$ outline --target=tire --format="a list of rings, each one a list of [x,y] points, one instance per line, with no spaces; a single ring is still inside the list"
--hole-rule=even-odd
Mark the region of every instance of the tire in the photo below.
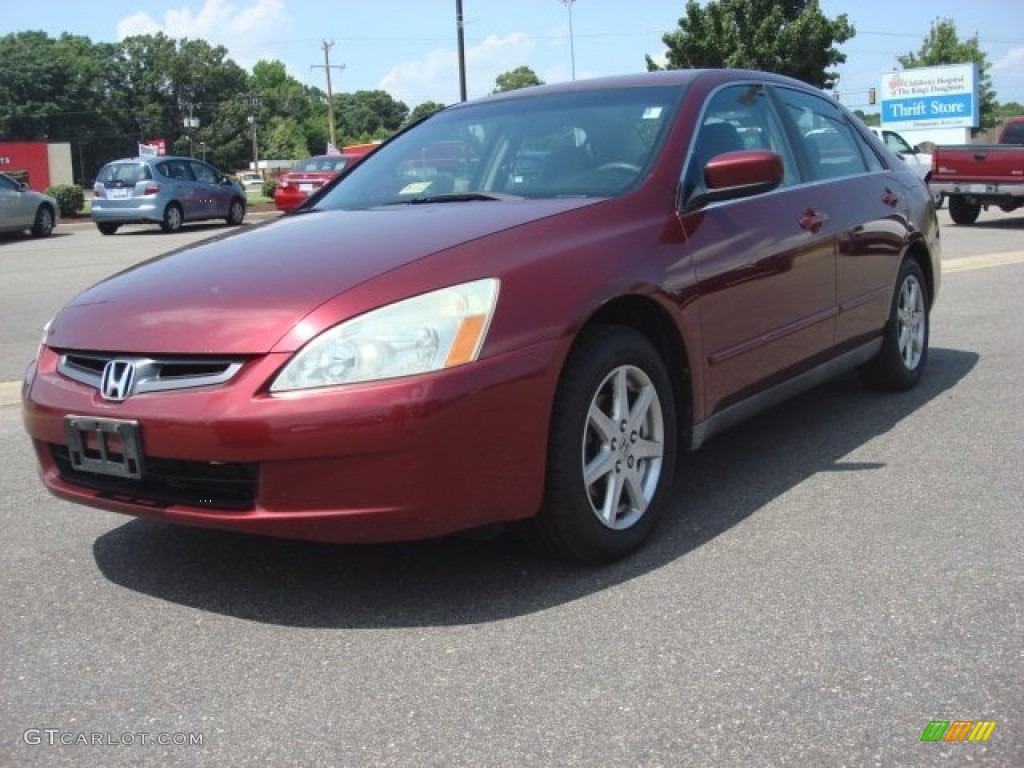
[[[538,515],[519,524],[520,535],[532,549],[544,555],[591,564],[607,563],[619,559],[640,547],[653,531],[666,503],[675,470],[677,435],[676,411],[673,392],[663,361],[649,341],[635,330],[617,327],[601,327],[581,337],[565,365],[555,397],[549,437],[544,503]]]
[[[183,214],[181,208],[175,203],[169,203],[164,211],[163,218],[160,225],[162,230],[166,232],[177,232],[181,227],[183,219]]]
[[[976,222],[980,213],[981,205],[968,203],[965,198],[959,195],[954,195],[949,197],[949,211],[952,221],[959,225],[970,225]]]
[[[119,225],[110,223],[97,223],[97,227],[102,235],[112,235],[116,233],[119,228]]]
[[[229,226],[237,226],[242,224],[246,213],[245,204],[241,199],[235,198],[230,203],[228,215],[225,220]]]
[[[32,237],[45,237],[52,234],[55,219],[53,210],[47,205],[41,205],[37,210],[31,233]]]
[[[930,303],[927,286],[921,268],[915,260],[909,258],[901,266],[888,320],[883,330],[883,345],[877,356],[859,369],[866,385],[876,389],[892,391],[905,391],[917,386],[927,362],[930,325]]]

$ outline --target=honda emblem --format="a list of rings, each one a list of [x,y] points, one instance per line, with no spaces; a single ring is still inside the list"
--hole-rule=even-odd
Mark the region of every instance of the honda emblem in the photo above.
[[[103,369],[100,388],[100,393],[105,400],[119,402],[125,400],[132,392],[135,383],[136,371],[135,363],[121,360],[113,360],[106,363]]]

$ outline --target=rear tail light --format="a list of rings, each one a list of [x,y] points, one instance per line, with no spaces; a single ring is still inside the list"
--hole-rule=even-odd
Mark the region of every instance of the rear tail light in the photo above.
[[[100,183],[95,183],[93,189],[94,197],[101,198],[105,198],[105,192],[104,188]]]
[[[160,185],[156,183],[148,183],[142,191],[141,195],[145,196],[158,194],[160,190]]]

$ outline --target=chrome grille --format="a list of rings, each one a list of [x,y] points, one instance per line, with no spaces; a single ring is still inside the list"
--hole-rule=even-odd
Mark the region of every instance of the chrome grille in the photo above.
[[[145,357],[88,352],[65,352],[60,355],[57,367],[58,372],[69,378],[99,390],[105,366],[112,361],[132,364],[136,368],[131,390],[126,395],[218,385],[228,382],[241,368],[246,360],[235,358],[217,358],[201,356]]]

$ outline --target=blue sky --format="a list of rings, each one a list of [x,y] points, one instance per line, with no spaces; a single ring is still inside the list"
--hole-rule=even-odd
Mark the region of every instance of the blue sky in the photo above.
[[[201,38],[228,47],[231,58],[246,68],[262,58],[280,58],[296,79],[325,89],[324,70],[310,67],[323,63],[322,40],[334,41],[330,63],[346,67],[331,74],[335,92],[382,88],[412,108],[426,100],[450,103],[459,98],[454,0],[92,0],[52,0],[42,5],[4,0],[0,20],[0,34],[39,28],[56,37],[65,32],[91,37],[92,41],[114,41],[130,34],[163,31],[173,37]],[[664,52],[661,35],[676,28],[686,0],[574,0],[571,9],[574,57],[570,55],[569,8],[564,0],[463,0],[469,97],[482,96],[493,90],[496,74],[527,64],[547,83],[569,79],[574,58],[577,78],[644,71],[644,54],[660,58]],[[839,68],[843,102],[858,107],[883,73],[897,66],[896,56],[919,49],[934,18],[953,18],[962,39],[976,34],[990,61],[998,100],[1024,102],[1024,0],[821,0],[822,9],[830,17],[846,12],[856,26],[857,36],[842,46],[848,61]]]

